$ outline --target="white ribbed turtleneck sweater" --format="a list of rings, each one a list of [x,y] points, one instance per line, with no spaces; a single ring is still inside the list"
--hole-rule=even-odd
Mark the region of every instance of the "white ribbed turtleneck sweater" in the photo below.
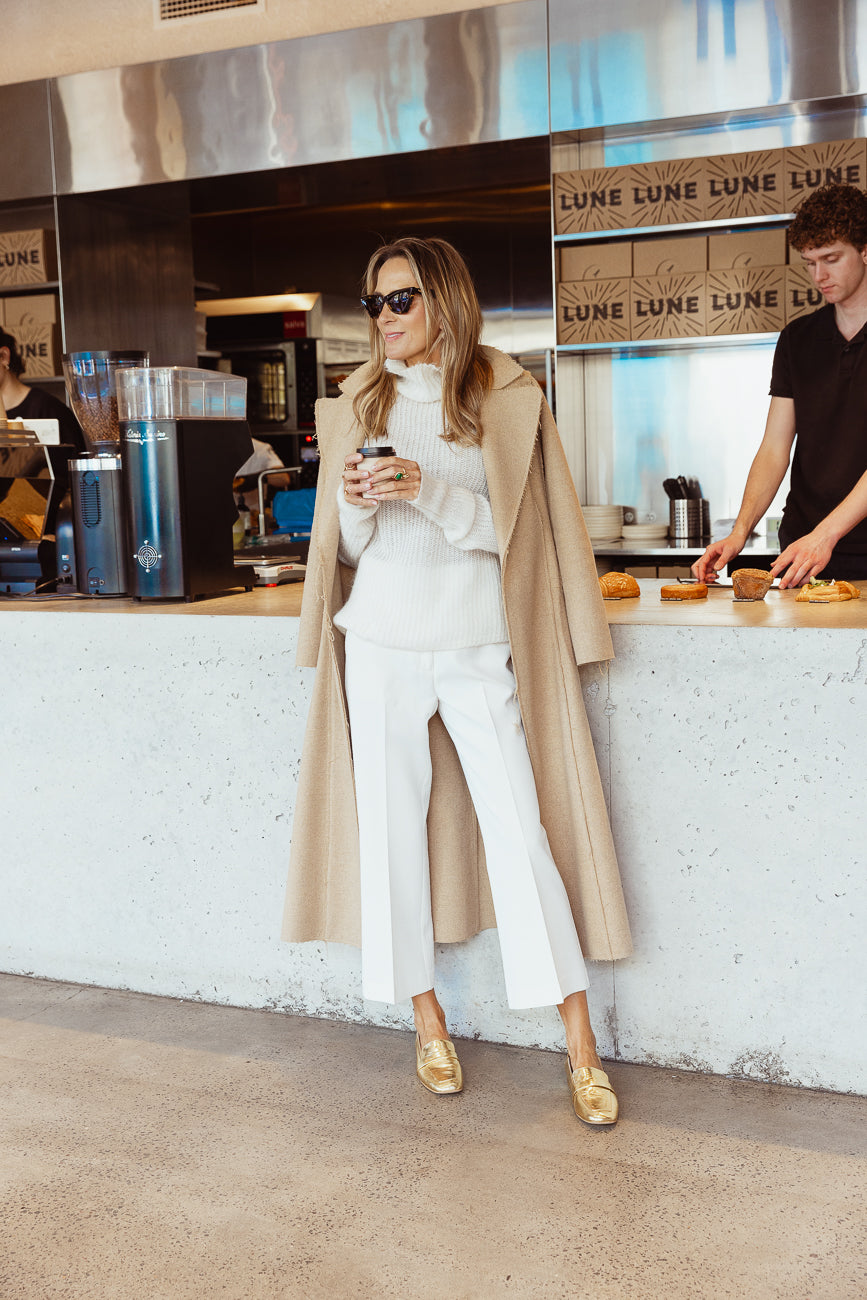
[[[338,495],[341,561],[357,570],[350,598],[335,617],[336,625],[376,644],[414,650],[452,649],[508,641],[502,598],[499,557],[480,447],[463,447],[442,440],[443,421],[441,371],[433,365],[386,360],[386,367],[396,378],[397,397],[389,414],[387,440],[399,457],[419,463],[422,478],[416,501],[396,500],[353,505],[345,500],[341,483]]]

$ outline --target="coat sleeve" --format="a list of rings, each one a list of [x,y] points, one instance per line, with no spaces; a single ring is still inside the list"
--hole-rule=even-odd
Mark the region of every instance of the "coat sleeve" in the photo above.
[[[543,399],[540,420],[540,439],[545,475],[546,494],[570,631],[576,663],[581,664],[613,659],[614,652],[597,577],[595,560],[571,474],[554,420],[547,403]]]

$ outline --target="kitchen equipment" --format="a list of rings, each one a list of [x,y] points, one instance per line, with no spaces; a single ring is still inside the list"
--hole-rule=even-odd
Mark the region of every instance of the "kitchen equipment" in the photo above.
[[[246,569],[254,574],[254,586],[275,586],[303,580],[306,572],[306,565],[302,564],[297,556],[285,557],[236,556],[234,561],[237,569],[242,570]]]
[[[315,426],[315,403],[319,397],[325,396],[325,383],[320,344],[313,338],[284,339],[269,346],[235,341],[238,322],[253,321],[257,318],[215,317],[209,321],[209,347],[222,350],[222,364],[227,365],[233,374],[247,380],[247,417],[253,433],[269,442],[287,465],[305,464],[312,486],[318,472],[318,452],[312,431]]]
[[[117,397],[117,375],[120,371],[148,364],[148,352],[130,351],[83,351],[66,354],[63,358],[63,369],[70,403],[81,425],[89,452],[70,461],[70,488],[73,520],[76,586],[81,594],[96,596],[119,596],[128,592],[127,534]]]
[[[136,367],[117,372],[117,394],[124,469],[124,490],[128,519],[130,590],[135,599],[186,598],[253,584],[248,568],[234,569],[231,531],[237,515],[232,488],[235,471],[252,453],[252,442],[246,418],[246,379],[220,372],[179,367]]]
[[[126,594],[128,590],[127,544],[122,479],[122,463],[120,454],[102,454],[74,458],[69,464],[70,490],[72,503],[76,584],[80,593],[96,596],[114,596]]]
[[[707,500],[685,498],[670,500],[670,517],[669,534],[672,540],[692,544],[698,544],[704,539],[710,539],[710,508]]]
[[[118,417],[116,380],[117,372],[125,368],[147,366],[149,359],[147,351],[80,351],[63,355],[63,370],[71,406],[83,430],[88,450],[95,455],[102,451],[119,454],[120,435]]]
[[[41,444],[32,429],[0,427],[0,593],[24,594],[55,590],[57,575],[57,550],[54,536],[60,504],[67,492],[68,482],[67,462],[76,450],[70,446]]]

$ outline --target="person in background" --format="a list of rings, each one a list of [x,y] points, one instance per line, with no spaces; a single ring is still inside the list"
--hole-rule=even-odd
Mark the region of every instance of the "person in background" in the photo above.
[[[771,400],[764,437],[750,469],[740,510],[730,535],[711,544],[691,570],[700,581],[715,581],[718,571],[741,552],[757,522],[765,515],[783,480],[794,444],[790,487],[779,531],[781,553],[770,569],[782,588],[806,584],[812,577],[852,580],[867,579],[867,194],[853,186],[833,185],[816,190],[804,203],[788,231],[788,243],[798,251],[826,305],[789,323],[780,334],[774,357],[770,390]]]
[[[253,451],[251,455],[234,474],[236,479],[254,477],[263,471],[282,466],[283,462],[278,454],[270,444],[252,437]],[[286,474],[274,474],[265,480],[265,485],[273,490],[289,488],[292,475]],[[251,511],[258,511],[258,485],[249,490],[241,490],[238,495],[242,497],[246,508]]]
[[[16,339],[0,328],[0,395],[9,420],[21,420],[50,418],[59,421],[59,442],[73,445],[82,451],[86,450],[84,435],[73,413],[62,401],[41,389],[28,386],[21,381],[24,365]]]
[[[435,988],[435,940],[456,941],[496,923],[510,1007],[557,1006],[563,1021],[568,1081],[575,1115],[589,1125],[612,1125],[618,1116],[618,1099],[598,1056],[587,1005],[585,957],[608,960],[628,954],[630,941],[620,881],[577,666],[610,658],[612,649],[594,561],[559,436],[537,382],[510,357],[480,343],[482,315],[469,272],[458,252],[444,240],[405,237],[378,249],[369,263],[362,303],[370,318],[371,360],[346,380],[342,397],[317,403],[320,474],[296,662],[317,667],[297,795],[284,939],[361,940],[363,996],[376,1001],[414,1005],[416,1077],[431,1093],[460,1093],[463,1074]],[[388,449],[367,463],[355,449],[364,443]]]

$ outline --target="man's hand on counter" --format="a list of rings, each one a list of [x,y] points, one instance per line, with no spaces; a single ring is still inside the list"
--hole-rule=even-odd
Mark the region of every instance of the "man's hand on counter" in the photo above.
[[[829,564],[834,545],[835,539],[822,534],[817,529],[790,544],[775,561],[771,568],[772,576],[780,578],[780,588],[800,586],[819,573]]]
[[[731,534],[725,538],[712,542],[707,548],[704,553],[691,567],[692,575],[702,582],[711,583],[716,581],[718,574],[730,560],[736,557],[743,548],[744,540]]]

